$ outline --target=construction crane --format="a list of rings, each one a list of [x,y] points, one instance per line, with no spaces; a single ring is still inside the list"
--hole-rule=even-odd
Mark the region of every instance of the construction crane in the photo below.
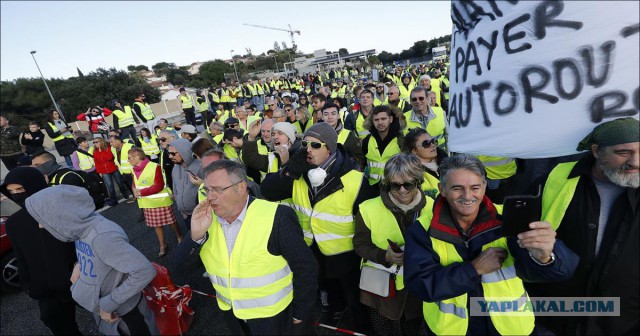
[[[293,52],[297,51],[297,45],[295,42],[294,35],[296,34],[300,35],[302,33],[298,30],[293,30],[290,25],[289,23],[288,25],[289,29],[276,28],[272,27],[258,25],[250,24],[245,23],[244,25],[249,26],[261,28],[274,30],[285,31],[289,33],[291,38],[292,45],[292,49],[295,51]]]

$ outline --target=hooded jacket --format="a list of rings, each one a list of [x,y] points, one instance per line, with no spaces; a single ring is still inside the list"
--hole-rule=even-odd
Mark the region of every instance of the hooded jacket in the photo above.
[[[172,171],[172,190],[175,197],[175,201],[179,211],[183,212],[190,216],[197,203],[197,193],[198,187],[191,182],[189,178],[189,172],[201,177],[201,161],[192,157],[191,144],[187,139],[176,139],[169,144],[176,149],[184,161],[184,165],[180,164],[175,164]]]
[[[75,248],[80,266],[80,277],[71,287],[72,296],[79,305],[96,315],[102,310],[109,313],[115,312],[121,317],[136,307],[141,297],[141,291],[154,277],[156,273],[152,265],[143,254],[129,244],[127,236],[119,225],[103,217],[94,211],[93,202],[86,189],[68,185],[60,185],[44,189],[27,199],[26,208],[33,218],[58,240],[65,242],[75,242]],[[64,199],[67,206],[61,207],[52,199]]]
[[[26,209],[22,208],[7,219],[6,226],[6,231],[13,247],[17,260],[20,281],[26,293],[32,298],[37,300],[54,297],[70,297],[70,278],[76,259],[75,249],[73,243],[60,241],[45,230],[40,229],[36,220],[28,213]],[[37,169],[30,167],[17,167],[9,172],[2,187],[2,192],[24,207],[23,202],[6,192],[6,184],[19,184],[24,187],[26,196],[30,196],[46,188],[47,184],[44,177]]]

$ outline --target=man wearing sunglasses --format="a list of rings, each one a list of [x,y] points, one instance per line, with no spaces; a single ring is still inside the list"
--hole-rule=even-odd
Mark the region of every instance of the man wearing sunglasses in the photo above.
[[[171,130],[162,130],[158,135],[158,140],[161,148],[160,161],[160,165],[162,169],[163,175],[168,187],[172,188],[173,183],[172,172],[174,164],[170,157],[168,148],[172,141],[176,139],[177,137],[175,132]]]
[[[429,134],[438,140],[438,146],[442,147],[446,147],[446,130],[447,124],[443,110],[435,110],[430,107],[428,101],[428,92],[424,87],[418,86],[413,89],[410,95],[412,110],[404,114],[407,124],[405,130],[405,134],[409,129],[419,127],[426,129]]]
[[[393,85],[388,89],[388,93],[387,100],[383,103],[386,105],[390,105],[394,106],[404,113],[411,111],[412,107],[410,103],[404,99],[400,99],[400,90],[398,86]]]
[[[317,123],[306,131],[302,143],[302,148],[292,155],[287,164],[276,174],[268,174],[261,186],[261,193],[268,200],[277,201],[289,199],[298,217],[307,242],[311,247],[320,265],[320,275],[328,293],[331,313],[336,313],[345,309],[339,302],[346,302],[351,308],[355,325],[352,330],[366,332],[368,328],[367,318],[359,299],[359,290],[358,286],[360,274],[359,259],[354,252],[352,239],[355,229],[354,216],[357,212],[359,204],[365,200],[377,196],[376,191],[370,187],[363,173],[356,170],[353,162],[349,160],[343,147],[337,143],[337,133],[328,123]]]

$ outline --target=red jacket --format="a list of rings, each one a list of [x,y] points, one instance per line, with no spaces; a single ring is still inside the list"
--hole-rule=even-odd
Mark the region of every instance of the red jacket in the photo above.
[[[118,169],[115,163],[115,159],[111,151],[110,145],[104,150],[99,150],[95,149],[93,154],[96,172],[100,174],[108,174],[112,173]]]
[[[99,125],[104,122],[106,123],[105,117],[111,115],[112,111],[107,108],[102,108],[102,112],[96,116],[92,116],[91,113],[87,113],[85,112],[81,113],[77,116],[77,120],[82,121],[87,121],[91,133],[99,133],[101,132],[98,128]]]

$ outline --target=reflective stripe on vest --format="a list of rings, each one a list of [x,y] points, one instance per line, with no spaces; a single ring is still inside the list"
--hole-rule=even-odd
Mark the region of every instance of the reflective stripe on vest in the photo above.
[[[311,245],[312,241],[309,237],[311,232],[321,252],[325,255],[334,255],[353,250],[352,238],[355,230],[353,207],[361,186],[363,173],[353,170],[340,177],[343,187],[344,188],[329,195],[318,202],[312,207],[310,202],[308,186],[302,177],[294,181],[291,205],[295,210],[304,233],[307,244]]]
[[[135,119],[134,121],[133,113],[130,106],[124,106],[124,111],[118,109],[113,111],[113,115],[114,113],[118,118],[118,126],[121,128],[133,125],[135,124]]]
[[[81,170],[88,170],[94,167],[95,165],[93,157],[84,154],[79,151],[76,151],[77,156],[79,161],[79,166]],[[93,154],[94,149],[95,148],[91,147],[88,152],[89,154]]]
[[[405,245],[405,240],[394,215],[384,204],[381,197],[375,197],[360,204],[359,211],[364,223],[371,232],[371,242],[380,249],[387,250],[389,245],[387,239],[391,240],[401,247]],[[426,198],[425,206],[415,218],[425,220],[428,218],[434,203],[432,199]],[[383,270],[392,274],[396,272],[396,264],[389,267],[369,261],[363,260],[364,264]],[[395,280],[397,290],[404,289],[403,274],[404,267],[400,267]]]
[[[58,174],[55,174],[51,181],[49,181],[49,186],[59,185],[66,175],[72,173],[76,175],[82,180],[83,184],[86,183],[86,182],[83,177],[79,174],[72,170],[68,171],[61,175],[63,176],[58,177]]]
[[[138,205],[140,209],[149,208],[158,208],[172,205],[173,201],[171,197],[171,191],[165,186],[162,191],[153,195],[143,196],[137,199]],[[155,174],[158,164],[149,161],[138,178],[134,172],[133,176],[134,184],[138,190],[153,186],[155,178]],[[170,222],[165,224],[171,224]]]
[[[358,135],[361,139],[363,139],[368,135],[371,133],[364,127],[364,124],[365,118],[360,111],[357,112],[356,123],[356,131]]]
[[[141,111],[142,116],[143,116],[147,121],[152,120],[156,117],[151,108],[149,104],[140,102],[135,102],[134,105],[138,105]]]
[[[498,180],[508,178],[515,175],[517,170],[516,159],[509,157],[487,156],[481,155],[477,155],[477,157],[483,164],[485,168],[487,175],[488,179]]]
[[[217,295],[217,302],[220,309],[226,311],[233,309],[233,314],[240,319],[268,318],[276,315],[289,306],[293,299],[292,274],[287,262],[282,256],[274,256],[269,253],[267,247],[273,226],[276,211],[278,204],[262,200],[256,199],[247,207],[245,218],[240,228],[233,250],[229,255],[224,233],[215,215],[208,230],[209,237],[201,249],[200,256]]]
[[[366,155],[367,165],[369,168],[369,184],[372,185],[378,183],[383,178],[385,164],[392,156],[401,152],[398,143],[397,136],[389,142],[382,153],[379,152],[377,140],[373,136],[369,136],[368,151]]]
[[[557,165],[549,175],[545,184],[542,197],[542,220],[550,223],[554,230],[558,229],[576,190],[580,177],[579,175],[570,179],[568,177],[577,162],[565,162]]]
[[[66,138],[70,138],[73,139],[73,136],[71,135],[64,136],[62,134],[52,139],[52,141],[56,142]],[[51,128],[53,132],[53,133],[58,132],[58,130],[54,123],[48,122],[48,124]]]
[[[180,95],[181,105],[182,109],[192,108],[193,107],[193,103],[191,98],[192,97],[187,94],[186,96],[184,95]]]
[[[436,302],[423,302],[423,315],[430,329],[437,335],[445,334],[464,335],[468,330],[468,318],[467,294]],[[503,301],[518,302],[518,308],[531,302],[525,290],[521,279],[516,276],[513,256],[508,252],[507,257],[503,262],[502,268],[481,278],[481,282],[485,300],[490,301]],[[533,331],[535,320],[532,310],[522,310],[516,315],[494,311],[489,312],[492,324],[501,335],[528,335]],[[445,266],[465,262],[452,244],[430,236],[433,251],[439,256],[441,266]],[[482,250],[494,247],[502,248],[509,252],[506,239],[503,237],[483,245]],[[431,218],[427,218],[419,221],[427,231]]]

